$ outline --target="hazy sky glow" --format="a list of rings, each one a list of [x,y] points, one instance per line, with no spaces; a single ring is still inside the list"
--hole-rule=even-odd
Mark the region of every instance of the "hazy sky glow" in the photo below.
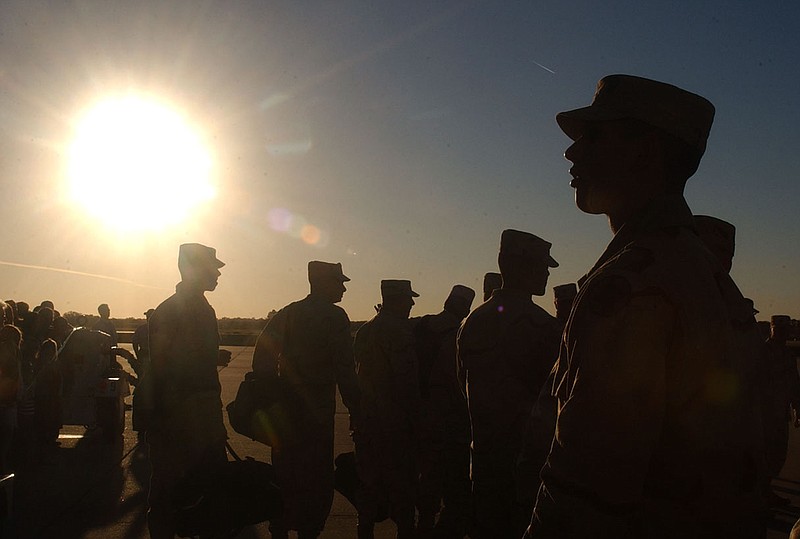
[[[137,316],[169,295],[177,281],[177,244],[193,240],[215,246],[225,265],[218,290],[209,296],[219,316],[261,316],[307,294],[306,263],[313,259],[342,262],[352,280],[342,305],[355,321],[372,316],[381,278],[410,278],[420,295],[414,314],[437,312],[453,283],[480,288],[483,273],[495,270],[500,231],[505,228],[528,230],[554,243],[552,254],[562,265],[551,272],[550,287],[575,280],[589,269],[612,236],[603,216],[584,215],[575,208],[564,151],[570,142],[553,121],[556,112],[589,104],[597,80],[608,73],[628,73],[670,82],[709,98],[718,109],[707,152],[685,195],[694,211],[730,220],[739,228],[733,274],[744,294],[753,298],[763,318],[781,312],[800,319],[800,224],[796,216],[800,202],[800,107],[797,103],[800,5],[795,2],[428,2],[115,1],[7,2],[0,4],[0,208],[5,230],[0,236],[0,296],[36,303],[51,298],[59,309],[92,312],[100,302],[110,303],[113,317]],[[202,198],[187,218],[162,230],[125,231],[88,216],[69,194],[69,157],[81,114],[103,100],[124,95],[152,95],[186,121],[209,151],[208,175],[217,196]],[[143,200],[153,178],[132,179],[131,166],[118,176],[109,173],[107,189],[128,201]],[[551,292],[539,302],[552,312]],[[142,207],[138,217],[144,220],[152,208]],[[124,203],[110,209],[121,216]]]

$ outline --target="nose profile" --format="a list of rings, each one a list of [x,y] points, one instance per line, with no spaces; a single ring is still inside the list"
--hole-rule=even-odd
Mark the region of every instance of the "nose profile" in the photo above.
[[[565,150],[564,154],[564,158],[574,163],[575,161],[575,157],[577,153],[577,147],[581,139],[575,141]]]

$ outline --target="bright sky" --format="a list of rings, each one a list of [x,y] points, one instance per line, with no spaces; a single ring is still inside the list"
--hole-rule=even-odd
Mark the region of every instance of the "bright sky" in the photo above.
[[[480,291],[483,273],[495,270],[500,233],[505,227],[530,231],[554,243],[552,254],[562,265],[551,273],[550,287],[575,280],[588,270],[612,237],[604,217],[584,215],[575,208],[564,151],[569,142],[554,122],[555,113],[590,103],[597,79],[609,73],[628,73],[670,82],[709,98],[718,109],[707,152],[685,195],[694,211],[730,220],[738,229],[733,275],[745,295],[753,298],[763,318],[781,312],[800,319],[800,223],[796,217],[800,200],[800,107],[797,103],[800,6],[797,2],[562,1],[558,2],[224,1],[140,0],[36,2],[10,0],[0,3],[0,216],[0,296],[36,304],[50,298],[61,311],[94,312],[98,303],[110,303],[113,317],[138,316],[167,297],[178,280],[177,245],[193,240],[216,247],[226,265],[217,290],[208,296],[220,316],[259,317],[307,294],[306,265],[309,260],[341,261],[352,280],[342,305],[355,321],[373,316],[381,278],[410,278],[420,295],[414,314],[438,312],[452,284],[463,283]],[[143,231],[120,230],[118,223],[154,219],[145,193],[167,190],[168,179],[136,179],[151,170],[103,148],[107,167],[98,186],[117,202],[103,204],[109,211],[90,213],[70,196],[70,156],[83,114],[101,101],[142,95],[166,107],[207,151],[209,187],[181,187],[170,195],[176,212],[181,199],[203,195],[183,219]],[[174,138],[155,128],[137,135],[164,147]],[[538,302],[552,312],[552,292]]]

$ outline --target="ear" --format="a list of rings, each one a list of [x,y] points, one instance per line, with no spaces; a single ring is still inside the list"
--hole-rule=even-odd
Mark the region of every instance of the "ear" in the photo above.
[[[666,171],[668,167],[666,165],[667,153],[662,139],[655,130],[644,133],[637,141],[638,146],[638,152],[636,158],[636,164],[637,168],[643,176],[651,180],[655,184],[666,184]]]

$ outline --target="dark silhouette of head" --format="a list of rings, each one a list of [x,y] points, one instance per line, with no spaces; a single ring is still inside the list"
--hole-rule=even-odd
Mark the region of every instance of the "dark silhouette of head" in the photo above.
[[[511,229],[503,230],[501,237],[500,252],[498,256],[498,263],[502,277],[502,288],[521,291],[527,294],[540,296],[544,294],[549,276],[549,267],[558,267],[558,263],[549,254],[551,244],[544,240],[530,233]]]
[[[341,301],[346,290],[344,283],[351,280],[343,274],[341,263],[333,263],[318,261],[310,261],[308,264],[308,278],[310,285],[312,295],[322,298],[332,303],[337,303]]]
[[[558,114],[556,119],[560,127],[574,142],[565,153],[565,157],[574,164],[570,170],[577,205],[583,212],[608,215],[613,230],[618,230],[627,220],[641,211],[652,199],[665,194],[682,193],[688,178],[694,174],[705,150],[714,115],[714,106],[705,98],[665,83],[628,75],[609,75],[599,82],[591,105]]]
[[[694,218],[695,228],[700,238],[704,244],[709,250],[720,262],[726,272],[730,272],[735,251],[735,239],[736,229],[734,225],[715,217],[703,215],[696,215]]]
[[[451,313],[460,319],[464,318],[469,314],[475,295],[475,291],[467,286],[456,284],[452,289],[444,304],[444,310]]]
[[[182,279],[182,283],[192,289],[199,291],[213,291],[217,286],[218,279],[221,274],[219,269],[226,265],[217,258],[215,249],[198,243],[187,243],[181,245],[179,249],[178,266]]]
[[[494,291],[502,288],[502,277],[500,273],[494,272],[488,272],[484,275],[483,284],[483,301],[487,301]]]
[[[409,280],[381,280],[381,287],[382,303],[381,305],[380,314],[387,314],[402,318],[408,318],[410,314],[411,309],[415,303],[413,298],[418,297],[420,295],[413,291]]]

